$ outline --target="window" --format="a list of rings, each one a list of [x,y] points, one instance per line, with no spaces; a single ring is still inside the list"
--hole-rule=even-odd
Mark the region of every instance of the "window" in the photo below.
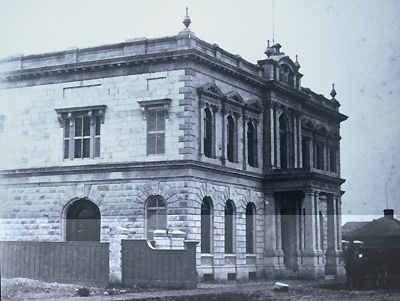
[[[323,250],[324,250],[324,224],[323,215],[321,211],[319,213],[320,234],[320,249]]]
[[[147,154],[164,154],[165,152],[165,110],[149,110],[147,116]]]
[[[162,197],[158,196],[154,196],[149,199],[147,203],[146,217],[147,223],[147,237],[150,241],[154,239],[154,230],[165,230],[167,227],[167,211],[166,204]]]
[[[315,148],[316,152],[315,156],[316,164],[316,168],[322,170],[324,168],[323,163],[323,154],[322,149],[319,143],[316,143]]]
[[[254,224],[255,220],[254,218],[255,212],[255,208],[254,204],[250,202],[250,203],[247,204],[246,209],[246,253],[249,254],[253,254],[254,252],[255,231],[253,230],[255,229]]]
[[[287,129],[287,125],[284,117],[280,115],[279,122],[280,144],[280,165],[282,169],[284,169],[288,168],[288,143],[287,138],[288,140]]]
[[[257,146],[256,131],[255,126],[254,126],[252,121],[249,121],[247,125],[248,126],[247,137],[248,158],[248,164],[253,167],[257,167]]]
[[[63,146],[63,159],[68,160],[100,157],[100,142],[101,124],[104,123],[104,111],[107,106],[101,105],[103,106],[97,106],[74,108],[56,109],[61,125],[64,129]]]
[[[213,151],[213,125],[212,116],[211,112],[209,108],[207,108],[203,111],[205,112],[204,125],[204,155],[211,158],[213,154],[212,149]]]
[[[336,172],[336,152],[335,148],[331,147],[330,150],[330,171],[332,172]]]
[[[234,203],[230,200],[229,199],[226,203],[225,208],[225,253],[228,254],[233,254],[234,246],[234,215],[235,211],[234,208]]]
[[[205,197],[203,200],[201,207],[201,253],[211,253],[211,242],[212,238],[211,234],[212,228],[212,201],[209,197]]]
[[[91,241],[100,242],[100,212],[98,208],[95,204],[88,200],[84,199],[79,199],[72,204],[68,209],[66,217],[66,241]]]
[[[143,108],[147,121],[147,155],[160,154],[165,154],[165,131],[166,121],[169,117],[169,109],[172,99],[165,98],[163,99],[148,100],[142,101],[138,101],[139,105]]]
[[[307,138],[304,138],[303,136],[302,143],[302,167],[305,168],[310,167],[309,159],[310,155],[308,142]]]
[[[228,161],[233,162],[235,162],[235,152],[236,148],[235,143],[235,123],[233,118],[230,114],[227,118],[227,157]]]

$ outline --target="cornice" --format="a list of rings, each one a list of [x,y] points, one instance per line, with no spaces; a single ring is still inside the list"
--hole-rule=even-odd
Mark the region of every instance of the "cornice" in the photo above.
[[[67,166],[58,166],[38,168],[13,169],[0,171],[0,178],[6,179],[11,178],[36,177],[58,175],[81,174],[99,173],[118,172],[128,172],[145,170],[147,171],[174,170],[192,170],[211,171],[214,173],[243,178],[249,180],[262,181],[263,177],[261,173],[259,174],[252,172],[234,169],[228,167],[192,160],[174,160],[172,161],[140,162],[110,163]],[[187,176],[190,176],[189,171]]]

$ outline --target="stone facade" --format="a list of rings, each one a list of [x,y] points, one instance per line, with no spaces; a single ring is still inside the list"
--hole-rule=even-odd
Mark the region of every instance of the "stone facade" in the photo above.
[[[100,242],[110,242],[110,281],[121,281],[121,239],[147,238],[152,218],[149,209],[151,197],[159,197],[166,210],[166,222],[156,214],[157,229],[175,233],[186,233],[186,240],[197,240],[197,271],[200,279],[243,279],[294,274],[310,278],[323,277],[326,273],[338,275],[344,271],[339,260],[341,247],[340,226],[341,190],[339,140],[340,122],[348,118],[339,112],[334,90],[331,100],[300,86],[299,64],[281,52],[279,43],[266,49],[267,58],[253,64],[201,40],[187,28],[176,36],[156,39],[135,39],[120,44],[37,55],[12,57],[1,61],[0,101],[1,175],[1,240],[67,241],[69,213],[73,204],[84,200],[95,204],[100,212]],[[231,201],[232,213],[227,213],[227,201]]]

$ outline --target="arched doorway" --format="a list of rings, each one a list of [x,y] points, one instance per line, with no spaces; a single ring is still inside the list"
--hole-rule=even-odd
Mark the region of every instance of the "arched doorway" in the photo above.
[[[84,199],[80,199],[76,201],[68,208],[66,216],[66,241],[89,241],[100,242],[100,211],[98,207],[92,202],[88,200]]]

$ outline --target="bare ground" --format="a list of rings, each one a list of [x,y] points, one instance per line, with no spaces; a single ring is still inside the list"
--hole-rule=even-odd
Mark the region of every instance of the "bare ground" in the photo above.
[[[358,291],[350,291],[344,283],[336,281],[311,281],[293,280],[281,281],[289,284],[290,288],[288,292],[279,292],[273,291],[274,282],[266,280],[246,283],[233,282],[221,283],[199,283],[197,290],[191,291],[167,291],[151,289],[129,288],[120,287],[100,288],[89,288],[91,297],[90,300],[108,300],[106,296],[115,295],[119,295],[118,300],[126,300],[189,301],[218,301],[227,300],[231,301],[248,300],[252,301],[259,300],[309,300],[313,301],[326,300],[338,300],[342,301],[347,300],[369,301],[376,300],[400,300],[400,288],[395,288],[388,290],[374,290],[366,289]],[[82,286],[75,285],[52,283],[47,283],[36,280],[21,278],[13,279],[1,279],[2,286],[1,293],[2,300],[35,300],[58,299],[63,300],[72,298],[77,300],[78,296],[77,292]],[[140,296],[137,294],[130,294],[136,292],[141,293]]]

